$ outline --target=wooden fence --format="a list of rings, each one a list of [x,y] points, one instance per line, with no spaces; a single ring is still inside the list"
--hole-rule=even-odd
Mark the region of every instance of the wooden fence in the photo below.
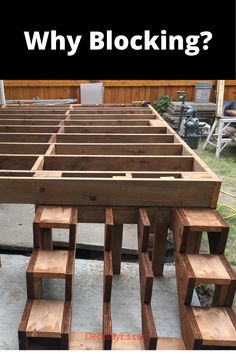
[[[41,99],[54,99],[77,98],[79,104],[80,100],[80,83],[98,82],[102,82],[104,86],[104,99],[105,103],[130,103],[131,101],[144,100],[148,100],[152,102],[162,94],[170,95],[174,101],[177,96],[177,90],[185,90],[187,93],[188,100],[194,100],[196,80],[101,80],[97,81],[81,80],[4,80],[6,99],[31,99],[34,97],[38,97]],[[226,80],[225,85],[225,100],[236,100],[236,80]],[[208,80],[213,83],[213,88],[211,92],[211,101],[214,102],[216,94],[216,80]]]

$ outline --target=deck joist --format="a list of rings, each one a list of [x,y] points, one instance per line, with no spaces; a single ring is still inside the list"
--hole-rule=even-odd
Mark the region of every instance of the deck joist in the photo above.
[[[20,203],[92,206],[103,207],[107,206],[118,207],[166,207],[181,206],[216,207],[220,186],[220,180],[198,157],[168,125],[151,106],[146,107],[127,105],[103,105],[85,106],[81,105],[59,106],[5,106],[0,109],[0,203]]]

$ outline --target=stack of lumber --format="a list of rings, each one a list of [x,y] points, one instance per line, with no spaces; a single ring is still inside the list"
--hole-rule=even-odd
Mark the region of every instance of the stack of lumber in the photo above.
[[[197,110],[197,115],[199,120],[203,122],[205,122],[211,125],[212,125],[215,117],[216,104],[209,102],[211,103],[198,103],[189,101],[185,104],[191,106]],[[182,102],[172,101],[168,107],[167,112],[163,114],[163,117],[175,130],[178,126]]]

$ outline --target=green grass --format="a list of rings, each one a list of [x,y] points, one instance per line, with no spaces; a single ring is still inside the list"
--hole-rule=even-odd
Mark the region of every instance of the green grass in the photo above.
[[[226,147],[221,154],[220,158],[218,159],[215,158],[215,150],[212,146],[208,146],[204,152],[202,149],[202,144],[200,144],[200,147],[195,151],[201,158],[222,180],[222,185],[221,190],[225,191],[235,196],[236,196],[236,145],[231,145]],[[225,252],[225,255],[234,270],[236,271],[236,216],[226,220],[230,226],[229,236]],[[220,193],[220,195],[218,203],[230,205],[236,209],[236,198],[231,197],[224,194]],[[219,210],[219,211],[223,217],[229,215],[229,210],[223,208]]]

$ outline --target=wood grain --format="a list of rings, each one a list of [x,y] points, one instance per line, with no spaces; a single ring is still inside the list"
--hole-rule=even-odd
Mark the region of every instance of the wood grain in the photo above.
[[[68,259],[68,251],[62,250],[64,251],[57,250],[53,251],[43,250],[39,250],[37,256],[33,271],[35,277],[61,278],[65,278],[66,270]]]
[[[39,222],[40,227],[43,228],[50,228],[54,227],[63,228],[69,228],[69,224],[70,224],[72,210],[71,208],[61,207],[52,207],[46,206],[48,207],[41,207],[43,208],[41,216]]]
[[[195,276],[197,280],[198,281],[202,283],[224,284],[228,284],[232,281],[231,280],[230,276],[222,263],[220,257],[217,255],[187,255],[188,259],[193,269]]]
[[[34,300],[32,306],[27,325],[26,332],[27,336],[32,337],[42,337],[61,338],[61,333],[62,323],[64,308],[64,302],[56,300]]]
[[[229,316],[225,308],[207,308],[193,307],[193,312],[195,316],[197,322],[203,338],[203,345],[218,345],[223,346],[236,347],[236,329]]]

